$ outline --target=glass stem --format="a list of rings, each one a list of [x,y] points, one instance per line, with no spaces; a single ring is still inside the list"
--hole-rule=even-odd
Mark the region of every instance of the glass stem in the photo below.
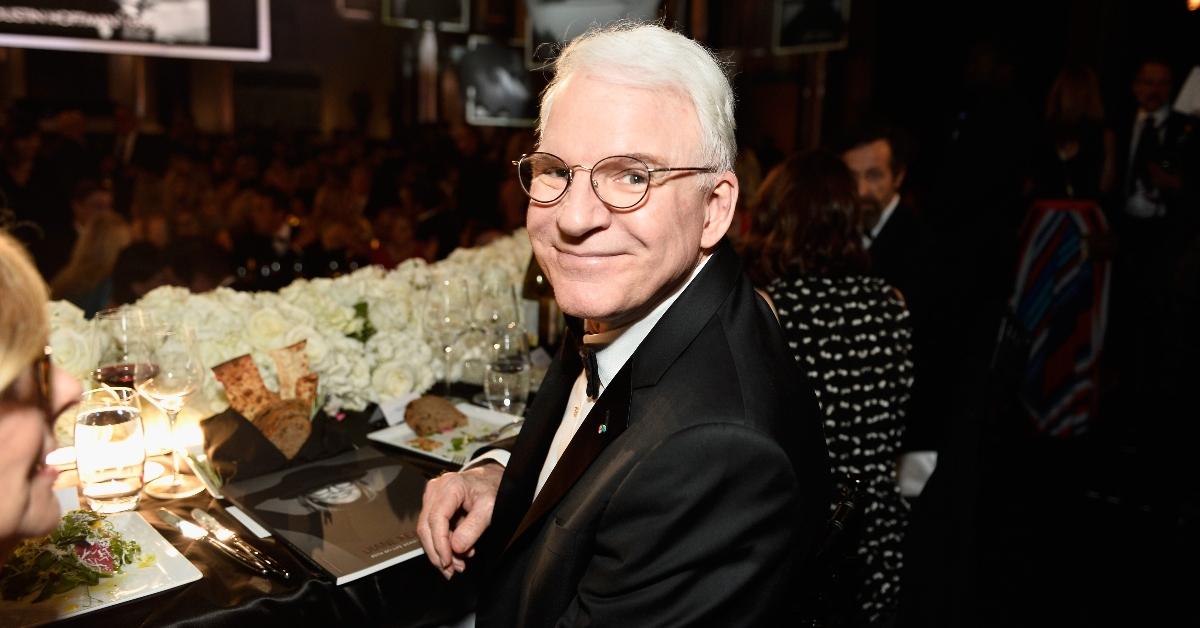
[[[180,457],[177,445],[175,430],[176,418],[178,411],[165,410],[168,419],[169,439],[173,465],[172,486],[178,486],[182,484],[180,473]]]

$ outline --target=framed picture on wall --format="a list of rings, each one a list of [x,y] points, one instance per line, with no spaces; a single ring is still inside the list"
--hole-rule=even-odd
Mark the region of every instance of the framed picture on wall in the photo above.
[[[468,37],[467,50],[458,62],[458,71],[464,97],[464,113],[468,124],[482,126],[530,127],[536,122],[537,94],[533,86],[531,73],[523,63],[521,45],[506,44],[485,36],[472,35]]]
[[[463,33],[469,31],[470,21],[469,0],[383,0],[382,6],[383,10],[382,21],[385,25],[418,29],[424,22],[431,21],[436,24],[438,30]]]
[[[797,54],[828,50],[844,49],[848,44],[850,9],[850,0],[775,0],[773,23],[773,51],[777,54]]]
[[[593,26],[604,25],[623,18],[647,22],[657,19],[661,0],[525,0],[527,11],[525,38],[525,64],[531,69],[542,67],[554,59],[564,45]]]
[[[10,47],[183,58],[240,61],[268,61],[271,57],[269,0],[38,0],[0,0],[0,47]]]
[[[334,0],[335,8],[341,17],[351,20],[362,21],[370,21],[374,19],[379,5],[378,0]]]

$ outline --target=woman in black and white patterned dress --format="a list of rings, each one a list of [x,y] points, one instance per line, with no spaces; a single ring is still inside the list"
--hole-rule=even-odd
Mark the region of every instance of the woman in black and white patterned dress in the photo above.
[[[862,241],[862,209],[856,199],[854,178],[839,159],[823,151],[793,156],[770,173],[753,202],[754,228],[745,253],[752,277],[773,301],[786,339],[818,399],[824,418],[824,429],[835,478],[860,481],[861,534],[855,539],[857,558],[862,566],[861,580],[852,584],[855,609],[840,609],[852,625],[885,625],[894,615],[899,601],[899,581],[902,564],[901,543],[909,511],[897,483],[896,462],[903,429],[903,419],[912,383],[911,332],[902,296],[882,280],[869,274],[869,263]]]

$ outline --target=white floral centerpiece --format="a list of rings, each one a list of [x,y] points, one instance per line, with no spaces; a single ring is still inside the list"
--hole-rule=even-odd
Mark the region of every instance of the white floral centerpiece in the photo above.
[[[224,288],[196,295],[180,287],[159,287],[135,303],[159,321],[186,324],[196,331],[197,350],[208,368],[244,354],[251,354],[268,386],[277,389],[274,363],[267,352],[305,339],[311,370],[319,375],[319,398],[324,399],[326,412],[364,409],[369,403],[429,389],[438,378],[440,346],[432,346],[421,328],[420,312],[426,291],[435,276],[460,277],[475,285],[484,272],[502,273],[518,286],[532,250],[525,230],[481,247],[455,250],[447,259],[430,265],[421,260],[408,260],[390,272],[373,265],[334,279],[297,280],[278,292],[247,293]],[[88,383],[99,358],[92,325],[78,308],[65,301],[50,302],[51,342],[55,362],[82,382]],[[228,408],[223,388],[210,371],[203,387],[188,403],[204,417]]]

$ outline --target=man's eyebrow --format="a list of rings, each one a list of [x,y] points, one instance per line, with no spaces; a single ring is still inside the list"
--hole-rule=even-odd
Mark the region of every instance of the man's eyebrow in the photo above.
[[[636,152],[626,154],[626,156],[633,157],[640,160],[653,167],[663,167],[667,163],[658,156],[645,153]]]

